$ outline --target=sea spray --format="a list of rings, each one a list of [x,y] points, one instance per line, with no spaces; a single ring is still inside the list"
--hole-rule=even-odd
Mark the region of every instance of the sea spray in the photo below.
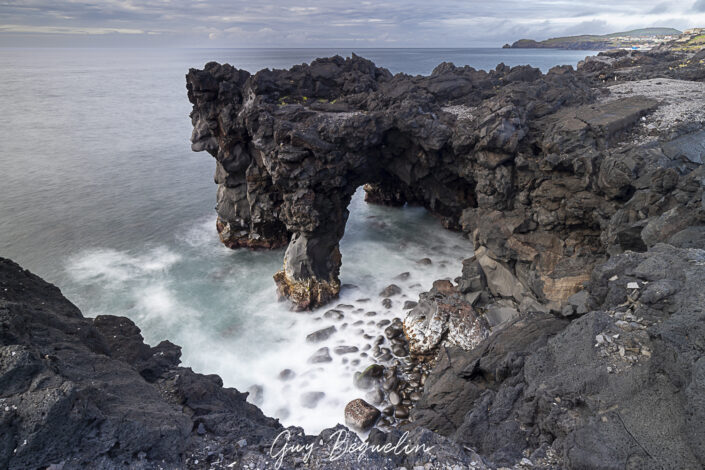
[[[343,410],[348,401],[365,396],[366,392],[353,386],[353,374],[375,362],[367,346],[384,331],[384,320],[404,317],[403,302],[417,300],[419,293],[429,289],[434,280],[442,278],[452,279],[460,274],[461,260],[473,254],[471,243],[459,234],[443,229],[438,221],[420,207],[389,208],[365,204],[361,190],[354,197],[350,207],[351,213],[341,245],[343,260],[341,277],[344,287],[338,300],[312,312],[292,312],[286,302],[277,302],[272,275],[281,265],[283,250],[267,251],[230,250],[219,244],[212,217],[200,219],[178,230],[171,245],[145,247],[134,251],[87,250],[71,258],[66,269],[75,283],[73,296],[87,314],[109,313],[128,316],[136,321],[147,341],[154,344],[166,339],[182,346],[184,364],[199,372],[219,374],[226,385],[245,391],[253,385],[259,386],[250,398],[267,414],[279,418],[285,425],[296,424],[311,434],[344,421]],[[401,287],[401,293],[390,297],[392,307],[384,308],[380,292],[392,282]],[[336,332],[321,342],[306,341],[311,333],[335,325]],[[309,360],[320,348],[328,348],[330,361],[313,363]],[[327,314],[330,309],[340,310],[343,317]],[[431,258],[431,265],[417,262],[424,258]]]

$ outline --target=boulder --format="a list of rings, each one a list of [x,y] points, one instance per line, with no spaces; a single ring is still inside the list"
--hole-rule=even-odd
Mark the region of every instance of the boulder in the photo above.
[[[356,399],[347,404],[344,411],[345,417],[345,424],[358,431],[366,431],[372,427],[380,416],[382,414],[378,409],[361,399]]]

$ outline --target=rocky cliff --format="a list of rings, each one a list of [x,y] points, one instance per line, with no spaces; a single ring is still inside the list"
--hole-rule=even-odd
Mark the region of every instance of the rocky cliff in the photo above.
[[[670,461],[686,466],[702,464],[702,455],[686,450],[703,429],[687,426],[691,395],[666,402],[664,397],[683,385],[660,376],[697,378],[695,370],[652,359],[654,350],[668,349],[671,356],[686,353],[678,346],[657,345],[658,325],[672,312],[657,302],[681,292],[683,275],[668,278],[658,289],[655,317],[645,323],[632,313],[643,306],[636,298],[647,283],[665,280],[627,269],[604,280],[599,273],[623,259],[664,258],[687,265],[692,253],[665,249],[663,243],[698,245],[705,216],[703,201],[703,65],[699,56],[666,51],[647,53],[616,51],[585,59],[577,69],[557,67],[545,74],[534,68],[500,66],[488,72],[442,63],[429,77],[394,75],[359,57],[322,59],[284,71],[262,71],[254,75],[215,62],[186,75],[192,111],[194,150],[206,150],[217,159],[219,232],[225,244],[247,246],[291,236],[282,271],[275,276],[281,295],[300,309],[318,307],[338,294],[339,247],[351,194],[364,184],[367,202],[391,205],[420,204],[441,218],[447,228],[464,231],[475,243],[476,252],[465,261],[456,283],[437,282],[402,321],[411,359],[435,369],[422,377],[423,394],[412,412],[411,429],[419,423],[478,450],[494,464],[512,465],[531,455],[542,464],[586,468],[632,465],[661,466]],[[674,421],[657,425],[625,402],[644,387]],[[279,226],[275,238],[260,230],[263,198],[271,226]],[[398,377],[402,398],[415,391],[418,380]],[[635,425],[657,426],[642,435],[656,446],[649,450],[631,428]],[[628,293],[605,300],[604,291],[615,280]],[[567,405],[559,392],[552,402],[544,392],[547,384],[570,396]],[[654,442],[662,431],[672,435],[667,448]],[[615,351],[629,368],[608,361]],[[624,409],[624,414],[602,416],[614,409]],[[528,370],[525,363],[529,357],[538,362]],[[234,244],[231,227],[239,227]],[[229,166],[236,154],[240,165]],[[575,376],[562,372],[575,367]]]
[[[646,54],[617,52],[586,59],[576,70],[561,66],[545,74],[526,66],[483,72],[442,63],[429,77],[394,76],[359,57],[323,59],[285,71],[262,71],[254,75],[215,63],[187,75],[189,97],[193,103],[193,149],[211,152],[217,160],[218,230],[226,246],[264,249],[289,243],[283,271],[275,276],[281,291],[298,308],[312,308],[334,298],[339,287],[339,241],[344,231],[349,198],[363,184],[370,203],[423,205],[442,219],[447,227],[465,232],[475,243],[454,282],[440,280],[410,308],[405,320],[389,326],[388,339],[401,340],[392,354],[409,357],[411,374],[399,374],[395,367],[376,366],[369,383],[385,380],[378,393],[399,419],[389,433],[374,428],[365,443],[379,446],[397,441],[405,430],[411,442],[435,447],[432,452],[407,454],[353,453],[331,461],[331,438],[342,426],[311,437],[266,417],[237,390],[224,388],[219,377],[202,375],[179,366],[180,349],[167,341],[153,347],[144,344],[138,328],[125,317],[86,318],[52,286],[6,259],[0,262],[0,466],[10,468],[273,468],[277,461],[269,449],[279,433],[289,431],[292,444],[313,447],[309,459],[294,451],[281,461],[284,468],[607,468],[702,468],[705,463],[704,291],[705,270],[704,69],[697,56],[668,52]],[[366,403],[350,402],[348,414],[368,412]],[[393,408],[406,398],[415,405],[402,415]]]
[[[323,305],[338,294],[341,259],[338,244],[344,232],[350,198],[359,186],[365,185],[369,201],[387,204],[419,203],[443,219],[445,226],[470,233],[476,245],[478,261],[489,278],[492,294],[526,306],[540,304],[542,309],[560,310],[566,299],[581,289],[594,264],[626,249],[642,250],[664,238],[654,228],[660,216],[692,197],[687,224],[703,218],[693,174],[696,163],[671,159],[659,144],[635,146],[628,136],[644,131],[635,125],[659,107],[659,97],[633,93],[613,99],[600,82],[643,59],[632,55],[628,64],[618,55],[586,62],[578,72],[569,67],[556,67],[546,74],[530,67],[499,67],[489,73],[442,63],[429,77],[394,76],[361,57],[321,59],[286,71],[262,71],[253,75],[227,65],[207,64],[204,70],[191,70],[187,77],[188,94],[193,106],[193,150],[206,150],[217,159],[218,229],[226,246],[269,247],[288,243],[282,271],[275,276],[281,294],[302,309]],[[668,54],[657,57],[647,56],[659,69],[649,74],[667,73],[682,59]],[[512,287],[499,288],[491,281],[498,276],[506,285],[510,277],[517,280]]]

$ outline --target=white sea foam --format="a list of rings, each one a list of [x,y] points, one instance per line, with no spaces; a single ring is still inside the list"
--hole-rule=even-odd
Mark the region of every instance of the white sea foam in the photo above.
[[[263,388],[262,411],[286,423],[300,426],[312,434],[343,421],[343,408],[353,398],[364,398],[366,392],[353,387],[353,373],[374,362],[371,357],[361,357],[362,349],[372,341],[362,335],[375,337],[384,331],[376,324],[381,320],[404,316],[403,302],[415,299],[437,279],[460,275],[460,260],[472,254],[471,243],[459,235],[442,229],[439,223],[419,208],[393,209],[366,205],[358,193],[351,204],[351,214],[341,246],[343,261],[341,280],[345,286],[338,301],[313,312],[299,313],[290,311],[287,304],[277,302],[272,274],[281,267],[283,250],[258,252],[224,249],[217,239],[212,216],[175,235],[177,246],[149,250],[134,254],[110,250],[86,251],[70,261],[68,269],[84,293],[79,304],[87,312],[96,311],[127,315],[139,325],[147,341],[154,344],[166,338],[183,347],[183,363],[199,372],[220,374],[226,384],[242,391],[255,384]],[[402,287],[402,294],[392,297],[392,308],[384,309],[379,292],[392,282]],[[337,332],[324,342],[313,344],[306,342],[307,334],[335,324]],[[323,313],[339,304],[355,305],[353,309],[341,309],[346,317],[340,322],[324,318]],[[307,361],[321,347],[329,347],[332,362],[312,365]],[[313,409],[305,407],[301,398],[308,392],[324,392],[324,396]],[[341,345],[358,347],[358,353],[336,355],[334,348]],[[278,375],[286,368],[295,372],[294,379],[282,381]],[[393,279],[404,271],[410,273],[407,280]],[[429,257],[432,265],[417,264],[418,259]],[[355,367],[350,362],[356,359],[360,361]]]
[[[180,255],[163,247],[159,247],[141,255],[133,256],[125,252],[109,249],[95,249],[82,252],[70,258],[67,269],[72,277],[79,282],[85,282],[101,280],[111,283],[122,283],[132,278],[167,270],[183,258]]]

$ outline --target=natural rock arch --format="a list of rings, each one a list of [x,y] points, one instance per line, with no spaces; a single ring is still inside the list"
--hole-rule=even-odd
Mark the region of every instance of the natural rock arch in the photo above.
[[[348,216],[347,207],[356,188],[366,183],[368,201],[398,205],[406,201],[422,204],[440,217],[448,228],[464,228],[486,256],[484,267],[516,276],[518,286],[510,293],[519,304],[528,295],[544,303],[560,302],[580,289],[594,263],[603,258],[609,247],[619,251],[619,239],[632,227],[610,226],[610,218],[633,189],[621,159],[615,159],[606,146],[656,104],[648,99],[624,99],[615,104],[596,104],[595,90],[570,67],[557,67],[544,75],[536,68],[499,66],[490,73],[443,63],[428,77],[393,74],[355,55],[346,59],[337,56],[284,70],[263,70],[254,75],[231,66],[210,63],[202,70],[191,69],[187,77],[188,96],[193,105],[193,151],[207,151],[217,159],[218,229],[222,242],[231,247],[270,248],[288,244],[282,271],[274,275],[281,295],[290,298],[300,309],[322,305],[338,294],[341,259],[338,247]]]

